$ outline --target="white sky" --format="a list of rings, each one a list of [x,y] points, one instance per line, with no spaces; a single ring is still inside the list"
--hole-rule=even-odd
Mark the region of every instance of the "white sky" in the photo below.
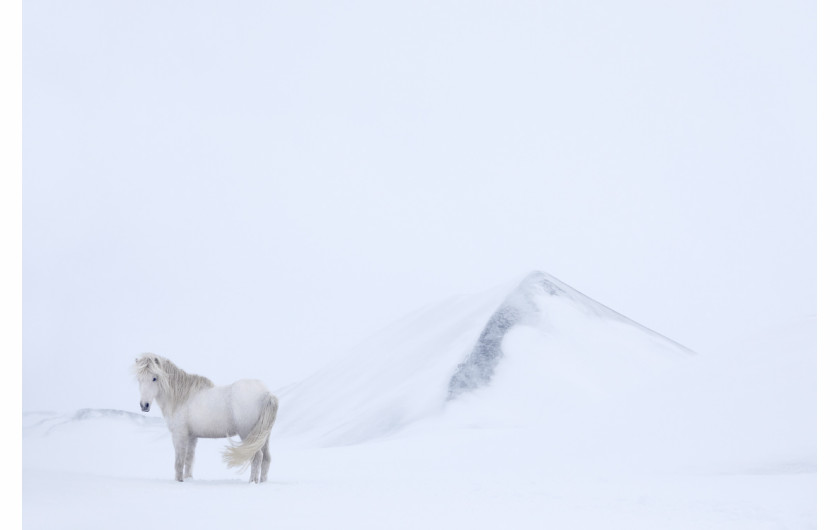
[[[135,406],[136,390],[128,371],[136,353],[154,351],[222,383],[241,377],[261,377],[272,388],[296,380],[408,311],[452,295],[485,290],[540,268],[625,315],[707,355],[733,337],[816,315],[816,5],[799,2],[413,2],[137,2],[69,2],[30,0],[24,6],[24,265],[23,410]]]

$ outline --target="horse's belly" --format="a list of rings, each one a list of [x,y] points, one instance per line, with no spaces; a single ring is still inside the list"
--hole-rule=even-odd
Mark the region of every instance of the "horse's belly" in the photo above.
[[[227,429],[220,429],[210,426],[201,425],[196,428],[192,428],[190,429],[192,437],[201,438],[225,438],[234,436],[238,433],[228,431]]]

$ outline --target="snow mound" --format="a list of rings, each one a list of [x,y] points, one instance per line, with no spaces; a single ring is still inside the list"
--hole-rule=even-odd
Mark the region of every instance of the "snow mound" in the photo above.
[[[50,470],[54,472],[86,473],[103,476],[140,476],[153,477],[161,469],[150,465],[146,455],[151,447],[163,447],[171,450],[171,439],[163,418],[143,415],[123,410],[86,408],[70,412],[27,412],[23,414],[23,466],[27,469]],[[169,461],[161,459],[161,464]]]
[[[481,295],[457,297],[404,318],[355,349],[348,357],[305,380],[277,392],[280,402],[276,429],[282,437],[301,437],[316,444],[331,445],[353,444],[392,433],[418,420],[442,412],[449,402],[480,387],[492,386],[497,399],[508,400],[508,409],[528,390],[543,388],[540,402],[572,402],[581,396],[598,397],[656,376],[671,363],[689,356],[692,351],[596,302],[544,272],[533,272],[513,287],[507,286]],[[546,392],[556,398],[546,400]]]

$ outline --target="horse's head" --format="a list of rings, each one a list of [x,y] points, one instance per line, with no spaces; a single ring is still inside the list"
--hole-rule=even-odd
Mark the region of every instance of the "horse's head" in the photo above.
[[[164,374],[162,368],[160,359],[156,356],[150,354],[146,354],[135,360],[135,371],[139,385],[140,397],[140,407],[142,412],[149,412],[151,403],[159,396],[161,385],[161,379]]]

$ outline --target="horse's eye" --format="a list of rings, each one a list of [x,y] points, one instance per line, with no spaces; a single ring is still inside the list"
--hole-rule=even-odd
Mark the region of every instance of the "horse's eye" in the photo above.
[[[154,382],[158,379],[155,377],[151,380]]]

